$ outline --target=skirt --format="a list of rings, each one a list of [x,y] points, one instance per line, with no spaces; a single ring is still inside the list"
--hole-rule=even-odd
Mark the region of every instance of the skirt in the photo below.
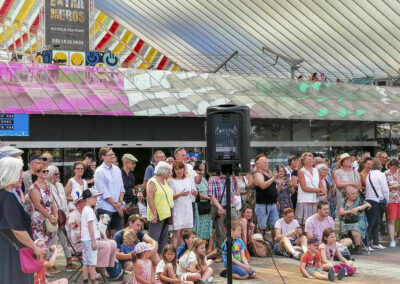
[[[305,224],[307,218],[317,213],[317,203],[297,203],[295,215],[296,215],[296,219],[297,219],[300,225]]]

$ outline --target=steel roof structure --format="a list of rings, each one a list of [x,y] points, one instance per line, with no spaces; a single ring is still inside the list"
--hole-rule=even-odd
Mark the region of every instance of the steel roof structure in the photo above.
[[[11,62],[0,63],[0,113],[59,114],[129,116],[164,116],[187,117],[205,117],[207,107],[225,104],[245,105],[249,107],[252,118],[299,119],[324,120],[400,122],[400,88],[344,84],[337,84],[333,82],[318,82],[298,80],[267,78],[259,76],[166,71],[119,68],[64,66],[49,64],[26,64]]]
[[[236,51],[239,53],[231,59],[227,65],[228,72],[236,74],[249,74],[283,78],[290,78],[290,65],[287,61],[296,60],[303,60],[296,75],[302,74],[308,76],[314,72],[323,73],[330,80],[340,79],[346,81],[352,78],[398,76],[400,64],[400,2],[396,0],[229,0],[222,1],[210,0],[96,0],[96,7],[131,30],[171,59],[184,69],[202,72],[212,72]]]

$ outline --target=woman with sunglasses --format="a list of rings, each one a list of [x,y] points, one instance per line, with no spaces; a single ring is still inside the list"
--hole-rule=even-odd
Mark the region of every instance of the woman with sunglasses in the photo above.
[[[69,211],[72,211],[76,208],[72,200],[77,199],[73,197],[77,197],[79,198],[84,190],[88,189],[88,186],[87,181],[82,178],[82,177],[84,173],[84,165],[82,162],[78,161],[73,164],[73,166],[74,176],[68,180],[67,184],[65,188],[65,195],[68,202]]]
[[[47,180],[48,180],[52,195],[56,206],[58,210],[62,210],[68,218],[69,213],[67,201],[63,185],[60,182],[60,173],[58,167],[52,165],[48,167],[49,172]],[[67,271],[74,271],[79,268],[72,262],[71,253],[69,249],[68,250],[68,245],[66,237],[66,233],[64,232],[65,228],[60,226],[59,227],[57,232],[57,236],[62,246],[67,263],[66,268]],[[57,238],[53,238],[49,245],[56,245]]]
[[[49,171],[45,165],[41,164],[36,168],[37,180],[33,184],[29,190],[29,196],[32,202],[31,214],[32,224],[32,230],[33,236],[35,240],[40,238],[45,242],[46,246],[50,243],[48,242],[55,236],[54,232],[49,234],[46,232],[45,221],[48,218],[52,225],[56,225],[58,220],[58,216],[57,209],[53,200],[50,186],[47,181]]]

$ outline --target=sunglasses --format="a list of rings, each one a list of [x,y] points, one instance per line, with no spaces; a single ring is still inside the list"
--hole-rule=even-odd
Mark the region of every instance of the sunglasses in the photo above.
[[[55,173],[54,176],[60,176],[60,173]]]
[[[49,173],[49,170],[41,170],[43,171],[39,171],[42,173]]]

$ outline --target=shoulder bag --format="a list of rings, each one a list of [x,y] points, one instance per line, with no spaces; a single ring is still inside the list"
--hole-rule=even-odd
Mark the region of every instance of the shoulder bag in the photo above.
[[[21,248],[14,242],[9,238],[0,230],[0,233],[5,237],[3,238],[7,239],[16,250],[19,254],[21,269],[23,273],[30,274],[37,273],[41,271],[42,267],[36,257],[33,250],[30,248]]]
[[[211,204],[209,200],[205,201],[201,201],[200,194],[200,192],[199,191],[196,197],[196,202],[198,207],[198,211],[199,215],[203,215],[210,214],[211,210]]]
[[[387,206],[387,202],[385,198],[384,199],[379,201],[379,206],[381,211],[385,210],[386,206]],[[380,198],[371,180],[370,175],[370,174],[368,175],[369,181],[370,183],[376,196],[378,199],[379,200]]]
[[[66,223],[66,215],[64,211],[60,209],[58,208],[60,208],[58,204],[56,199],[52,193],[52,195],[54,200],[57,206],[58,211],[58,224],[60,227],[64,227]],[[57,192],[57,193],[59,197],[59,193],[57,188],[55,185],[55,188]]]
[[[345,224],[350,224],[357,223],[358,221],[358,215],[357,215],[350,213],[351,214],[347,214],[342,217],[342,221],[343,220]],[[343,203],[343,208],[345,207],[347,200],[347,198],[346,198]]]
[[[173,223],[173,215],[172,208],[174,207],[173,204],[171,208],[171,203],[170,205],[168,197],[164,188],[159,181],[155,178],[154,178],[161,187],[164,193],[168,203],[170,207],[170,212],[171,210],[170,214],[171,216],[166,220],[169,225],[172,225]],[[167,182],[166,180],[165,183]]]

